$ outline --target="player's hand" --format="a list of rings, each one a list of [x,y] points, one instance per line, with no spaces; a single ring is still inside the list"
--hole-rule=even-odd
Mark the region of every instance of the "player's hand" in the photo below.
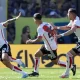
[[[28,44],[32,43],[32,40],[30,39],[26,41],[26,44]]]
[[[54,26],[54,29],[57,30],[57,28],[58,27]]]
[[[52,28],[57,29],[57,28],[53,23],[49,23],[54,27]]]
[[[21,11],[18,16],[15,18],[18,19],[21,15]]]

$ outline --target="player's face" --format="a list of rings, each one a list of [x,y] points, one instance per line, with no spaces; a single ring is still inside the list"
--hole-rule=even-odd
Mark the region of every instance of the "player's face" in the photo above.
[[[69,14],[67,14],[69,19],[72,20],[73,15],[72,14],[69,10],[68,13]]]
[[[37,20],[33,18],[34,21],[37,25]]]

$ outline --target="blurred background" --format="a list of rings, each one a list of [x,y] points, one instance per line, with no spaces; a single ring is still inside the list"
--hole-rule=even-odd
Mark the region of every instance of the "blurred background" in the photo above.
[[[25,44],[25,41],[29,39],[35,39],[37,36],[37,31],[36,33],[37,26],[34,22],[32,16],[35,14],[33,13],[37,13],[37,12],[42,14],[43,16],[43,21],[52,23],[56,25],[57,26],[63,26],[68,24],[69,23],[69,19],[67,17],[67,12],[69,8],[76,8],[78,15],[79,17],[80,15],[80,4],[79,6],[80,0],[0,0],[0,22],[2,22],[8,19],[10,19],[18,15],[20,11],[22,13],[21,17],[17,21],[13,23],[8,25],[7,30],[7,39],[9,43],[14,44]],[[72,44],[77,42],[78,40],[77,35],[76,37],[75,33],[74,33],[70,35],[65,37],[59,38],[58,41],[59,44]],[[57,31],[59,34],[65,32],[65,31],[60,30]],[[39,42],[41,43],[35,43],[38,44],[43,44],[43,42]],[[78,30],[77,32],[78,36],[80,33]]]

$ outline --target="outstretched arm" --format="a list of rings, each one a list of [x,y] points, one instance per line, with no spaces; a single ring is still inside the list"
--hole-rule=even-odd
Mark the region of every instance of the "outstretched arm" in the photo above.
[[[21,15],[21,13],[18,13],[20,14],[16,17],[8,20],[4,22],[3,21],[3,25],[5,25],[5,27],[9,24],[17,20]]]
[[[56,27],[57,29],[62,30],[69,30],[71,28],[66,26],[62,26],[60,27]]]
[[[52,25],[54,29],[65,30],[69,30],[71,28],[67,26],[68,25],[64,26],[55,26],[54,24],[50,24]]]
[[[63,36],[67,36],[71,34],[75,31],[77,27],[75,25],[74,27],[64,33],[58,35],[58,38]]]
[[[35,43],[40,42],[43,40],[41,39],[43,38],[39,37],[33,40],[30,39],[26,41],[26,44],[31,44]]]

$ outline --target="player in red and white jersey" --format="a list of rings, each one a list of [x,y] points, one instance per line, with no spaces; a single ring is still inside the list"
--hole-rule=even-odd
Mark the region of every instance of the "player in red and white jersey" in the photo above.
[[[40,58],[41,57],[45,55],[48,55],[49,59],[55,64],[57,64],[61,66],[66,67],[66,62],[65,62],[58,60],[57,55],[57,44],[56,40],[57,42],[56,34],[57,34],[53,27],[50,23],[44,22],[42,22],[42,17],[40,13],[35,13],[33,18],[35,23],[38,25],[37,31],[38,35],[36,39],[32,40],[31,39],[26,41],[27,44],[31,43],[35,43],[39,42],[43,40],[44,41],[44,45],[35,53],[35,58],[34,67],[34,71],[30,74],[28,75],[31,76],[39,76],[39,71],[38,70],[39,66]]]
[[[10,19],[4,22],[0,23],[0,59],[3,64],[7,67],[14,71],[22,74],[22,78],[25,78],[29,75],[27,73],[18,68],[18,67],[11,64],[10,61],[13,62],[17,62],[19,65],[24,67],[24,66],[23,62],[19,59],[16,59],[12,58],[10,46],[5,38],[4,33],[4,28],[6,28],[9,23],[11,23],[16,20],[20,17],[21,13],[18,15],[18,16],[12,19]]]
[[[77,15],[76,9],[72,8],[71,7],[68,11],[68,16],[70,19],[70,23],[66,26],[59,27],[55,27],[55,29],[68,30],[67,32],[57,35],[57,37],[61,37],[69,35],[77,31],[75,30],[78,28],[80,28],[80,19]],[[72,58],[76,56],[80,56],[80,43],[78,42],[77,46],[73,48],[66,54],[67,60],[66,70],[64,74],[62,74],[61,78],[64,78],[69,77],[69,73],[72,63]],[[74,70],[74,76],[76,74],[76,70],[76,65],[74,65],[75,67],[73,68]]]

